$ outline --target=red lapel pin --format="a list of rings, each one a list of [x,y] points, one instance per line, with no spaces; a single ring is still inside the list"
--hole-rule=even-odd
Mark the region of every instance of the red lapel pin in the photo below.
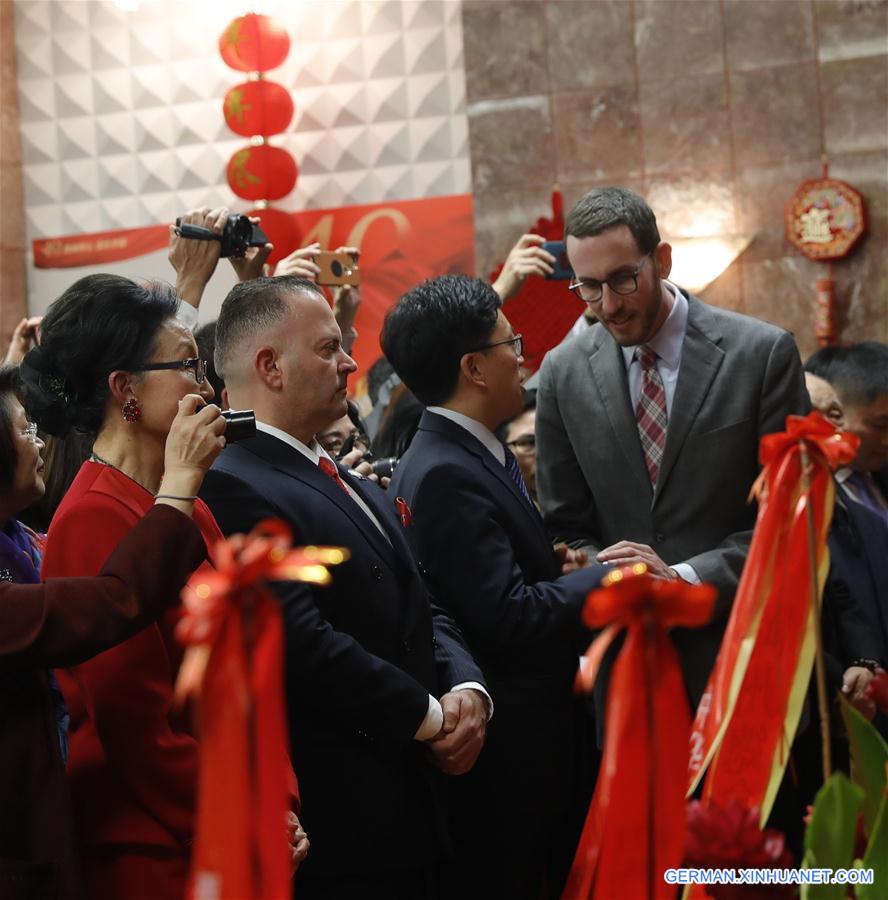
[[[412,513],[406,501],[401,497],[397,497],[395,502],[398,510],[402,526],[406,528],[412,524]]]

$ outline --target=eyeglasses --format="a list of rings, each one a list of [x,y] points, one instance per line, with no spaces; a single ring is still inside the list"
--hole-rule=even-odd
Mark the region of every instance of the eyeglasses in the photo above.
[[[196,384],[202,384],[206,378],[207,362],[205,359],[197,358],[189,358],[187,359],[178,361],[153,363],[132,371],[137,372],[152,371],[159,370],[192,369]]]
[[[514,345],[516,356],[523,356],[523,337],[520,333],[511,338],[491,343],[466,352],[479,352],[493,348],[501,345],[510,344]]]
[[[28,438],[31,442],[36,443],[38,439],[37,436],[38,428],[36,423],[30,422],[21,431],[22,436]]]
[[[568,285],[569,289],[574,292],[577,297],[587,303],[598,303],[602,298],[604,285],[607,284],[611,291],[620,295],[627,295],[636,291],[638,287],[638,276],[647,261],[652,257],[648,253],[633,272],[621,272],[614,275],[602,282],[592,279],[583,279]]]
[[[522,435],[514,440],[506,442],[508,447],[513,448],[525,453],[531,453],[535,451],[535,435]]]

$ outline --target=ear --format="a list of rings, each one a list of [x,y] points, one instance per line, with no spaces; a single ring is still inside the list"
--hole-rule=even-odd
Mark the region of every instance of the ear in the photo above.
[[[668,278],[672,267],[672,250],[671,245],[665,242],[661,241],[654,252],[654,257],[660,277],[665,279]]]
[[[135,386],[135,381],[132,373],[121,370],[113,370],[108,377],[108,383],[111,394],[117,403],[121,405],[130,399],[136,396],[137,392]]]
[[[280,391],[282,387],[282,373],[278,361],[278,355],[274,348],[267,345],[259,347],[255,353],[253,367],[261,383],[271,390]]]
[[[460,375],[462,379],[470,385],[476,387],[486,387],[486,380],[484,372],[484,356],[480,353],[471,352],[463,355],[460,360]]]

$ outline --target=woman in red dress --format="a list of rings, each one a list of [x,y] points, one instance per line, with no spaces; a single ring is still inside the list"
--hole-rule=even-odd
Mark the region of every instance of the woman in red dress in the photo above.
[[[22,366],[27,408],[43,430],[62,437],[72,428],[96,435],[91,458],[84,463],[54,516],[48,533],[42,572],[43,578],[96,575],[115,546],[153,505],[163,474],[165,441],[181,397],[197,392],[207,403],[214,397],[190,330],[176,320],[178,300],[171,287],[156,282],[144,285],[113,275],[90,275],[73,284],[51,307],[43,321],[41,345],[27,356]],[[172,688],[182,654],[172,635],[173,619],[167,618],[87,662],[57,673],[70,713],[68,774],[88,897],[121,900],[182,900],[187,882],[197,779],[197,742],[172,707]],[[198,499],[192,515],[208,545],[222,536],[208,508]]]

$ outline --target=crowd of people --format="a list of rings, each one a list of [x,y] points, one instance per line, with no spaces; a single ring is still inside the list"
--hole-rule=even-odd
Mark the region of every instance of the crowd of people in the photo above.
[[[713,583],[719,593],[713,618],[704,628],[673,630],[690,707],[695,708],[715,661],[755,524],[756,510],[746,499],[758,474],[758,442],[813,406],[861,439],[855,462],[839,473],[822,623],[833,688],[872,718],[868,684],[888,656],[888,346],[875,342],[822,349],[803,365],[791,334],[767,323],[708,305],[669,280],[672,254],[646,201],[627,189],[601,188],[584,195],[565,220],[566,251],[575,277],[568,286],[587,306],[581,326],[545,356],[535,390],[526,390],[521,335],[514,333],[505,304],[530,274],[550,274],[555,260],[532,234],[520,238],[495,284],[452,273],[419,284],[394,303],[379,338],[384,355],[368,372],[369,401],[348,399],[359,288],[342,286],[328,299],[316,283],[318,244],[299,249],[268,271],[269,244],[232,261],[239,279],[214,322],[197,327],[200,298],[219,261],[219,244],[170,234],[175,286],[98,274],[76,280],[39,320],[22,320],[0,374],[0,589],[5,616],[0,635],[0,897],[183,898],[194,835],[200,736],[172,696],[182,650],[173,637],[180,588],[221,536],[247,532],[270,516],[288,524],[295,544],[346,547],[350,556],[325,587],[286,581],[273,585],[283,616],[290,755],[298,786],[280,841],[289,845],[299,900],[425,900],[455,898],[538,900],[561,895],[594,785],[613,653],[608,654],[591,700],[573,692],[579,657],[591,639],[580,618],[585,599],[611,567],[643,563],[655,578]],[[810,748],[817,739],[816,704],[809,704],[772,819],[794,842],[818,782]],[[221,408],[255,411],[256,436],[226,443]],[[182,218],[222,234],[228,211],[202,209]]]

